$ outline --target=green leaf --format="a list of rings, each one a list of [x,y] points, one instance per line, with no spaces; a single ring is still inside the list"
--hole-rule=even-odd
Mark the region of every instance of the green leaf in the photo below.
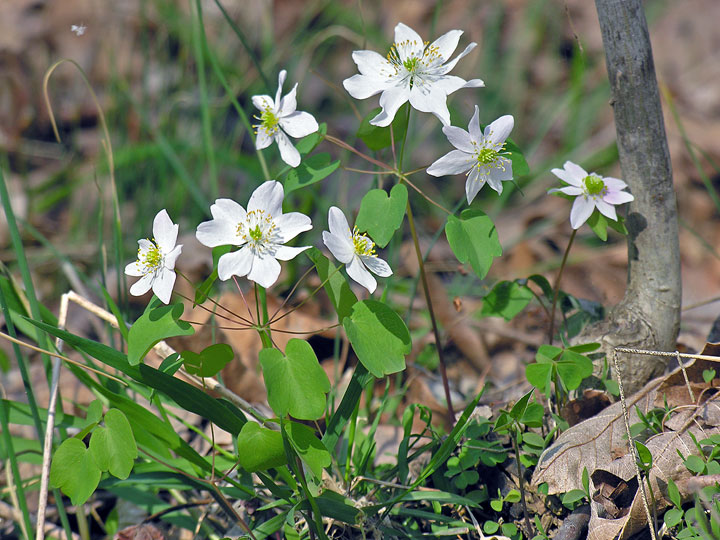
[[[664,522],[668,528],[674,527],[682,521],[684,513],[681,508],[672,508],[665,513],[663,518]]]
[[[542,427],[545,411],[544,407],[538,403],[533,402],[529,404],[522,415],[519,420],[520,423],[528,427]]]
[[[528,281],[532,281],[539,286],[544,296],[551,302],[554,294],[553,289],[548,280],[543,275],[535,274],[528,277]]]
[[[670,501],[678,508],[682,508],[682,499],[678,487],[672,479],[668,479],[667,491]]]
[[[382,189],[374,189],[367,192],[362,200],[355,225],[359,231],[367,232],[376,244],[380,247],[384,247],[388,244],[394,233],[401,225],[405,215],[408,196],[407,188],[402,184],[396,184],[391,190],[389,195]]]
[[[193,306],[194,307],[205,302],[207,299],[214,284],[218,278],[217,270],[217,266],[215,266],[210,274],[196,290],[194,299]],[[229,247],[228,245],[223,247]]]
[[[330,389],[330,383],[313,350],[308,342],[300,339],[292,339],[287,343],[285,354],[276,349],[263,349],[258,353],[268,394],[268,402],[277,415],[283,417],[289,414],[296,418],[304,420],[315,420],[323,416],[325,410],[326,394]]]
[[[113,475],[121,479],[125,479],[129,476],[138,453],[132,430],[126,417],[120,410],[112,408],[106,413],[104,419],[105,427],[99,426],[93,431],[90,441],[89,448],[99,469],[103,471],[108,471]]]
[[[350,317],[344,319],[343,324],[353,348],[359,359],[369,372],[378,377],[405,370],[405,355],[411,351],[411,340],[409,330],[403,321],[396,313],[383,303],[371,300],[365,300],[354,305]]]
[[[702,474],[705,469],[705,463],[699,456],[693,455],[689,455],[684,462],[685,466],[692,472],[696,474]]]
[[[585,356],[568,349],[564,351],[560,359],[557,363],[557,369],[558,375],[567,390],[574,390],[578,388],[584,379],[593,374],[593,365],[591,360]]]
[[[104,287],[101,287],[101,291],[106,302],[112,313],[115,317],[118,324],[118,329],[123,337],[124,341],[128,341],[128,328],[124,318],[119,308],[112,297],[107,291]]]
[[[446,235],[451,248],[458,260],[462,263],[470,263],[474,271],[479,278],[484,278],[488,271],[494,258],[502,254],[502,250],[495,227],[491,219],[481,211],[473,209],[469,209],[462,212],[459,220],[454,216],[449,216],[445,228]]]
[[[527,162],[522,152],[515,142],[511,139],[507,139],[505,142],[505,150],[504,154],[511,159],[512,165],[513,178],[516,179],[521,176],[529,174],[530,170]]]
[[[574,489],[566,493],[565,493],[562,499],[562,504],[566,506],[570,506],[574,503],[579,501],[585,498],[587,494],[582,490],[578,489]]]
[[[340,160],[332,161],[329,153],[319,153],[304,159],[299,166],[290,170],[285,178],[283,183],[285,195],[286,195],[296,190],[316,183],[324,179],[336,170],[340,164]]]
[[[600,240],[605,241],[607,240],[607,232],[608,222],[607,218],[603,215],[602,215],[596,208],[588,219],[587,224]]]
[[[238,454],[239,463],[247,472],[254,472],[266,470],[275,467],[279,467],[287,463],[281,433],[263,427],[253,422],[246,422],[238,437],[238,446],[241,450]]]
[[[521,285],[514,281],[501,281],[483,298],[483,303],[481,311],[481,315],[490,316],[502,316],[507,322],[513,318],[528,305],[534,296],[531,290],[525,285]]]
[[[317,146],[323,139],[327,132],[327,123],[321,123],[318,130],[300,139],[295,145],[295,147],[301,155],[305,156],[317,147]]]
[[[390,127],[380,127],[370,124],[370,120],[379,114],[382,109],[378,107],[369,112],[362,121],[356,135],[363,141],[370,150],[376,151],[391,146],[392,142]],[[392,124],[393,132],[395,139],[395,143],[399,142],[405,120],[405,114],[396,114]]]
[[[620,234],[627,236],[629,232],[624,224],[624,217],[618,216],[618,220],[616,221],[612,220],[608,220],[608,225],[613,229]]]
[[[179,303],[169,305],[165,305],[154,296],[143,314],[130,329],[128,340],[128,360],[131,365],[138,365],[152,347],[160,341],[170,337],[193,334],[194,330],[190,324],[180,320],[184,309],[183,305]]]
[[[576,345],[569,347],[568,346],[568,350],[573,351],[577,353],[584,354],[595,351],[600,348],[600,344],[595,342],[591,343]]]
[[[702,375],[705,382],[705,383],[709,383],[714,379],[716,374],[716,370],[714,369],[704,369]]]
[[[557,347],[549,345],[541,345],[538,349],[536,356],[536,362],[550,362],[558,358],[562,353],[564,349]]]
[[[96,464],[92,454],[81,440],[71,438],[66,440],[58,447],[53,456],[50,473],[50,481],[53,486],[61,489],[63,493],[69,497],[73,505],[77,505],[85,503],[96,489],[101,476],[101,471]]]
[[[551,388],[553,368],[553,363],[535,363],[526,365],[525,370],[526,378],[530,384],[545,394],[545,395],[549,395]]]
[[[191,374],[202,377],[213,377],[223,369],[233,358],[234,354],[232,349],[228,344],[217,343],[206,348],[199,354],[189,351],[183,351],[181,354],[186,371]]]
[[[286,432],[291,445],[303,461],[312,471],[316,478],[321,479],[323,469],[331,464],[332,460],[330,454],[321,441],[316,437],[312,428],[296,422],[290,422],[287,424],[288,428]]]
[[[534,390],[531,390],[521,397],[513,406],[509,412],[509,414],[513,419],[518,420],[523,416],[528,406],[529,402]]]
[[[342,322],[344,318],[351,315],[353,305],[358,301],[357,298],[350,288],[343,274],[317,248],[312,247],[304,252],[314,264],[319,277],[324,284],[324,288],[330,299],[335,309],[338,316],[338,321]]]
[[[639,464],[641,468],[646,471],[650,469],[653,463],[653,459],[652,455],[650,451],[645,444],[639,441],[635,440],[634,442],[638,453]]]

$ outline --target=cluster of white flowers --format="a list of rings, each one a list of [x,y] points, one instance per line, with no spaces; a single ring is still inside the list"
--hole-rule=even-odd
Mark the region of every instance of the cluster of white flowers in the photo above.
[[[475,48],[474,41],[451,61],[463,31],[451,30],[431,43],[426,42],[412,29],[401,23],[395,27],[395,39],[386,57],[369,50],[355,51],[352,56],[360,72],[342,82],[345,88],[355,99],[365,99],[380,93],[379,103],[382,111],[369,122],[380,127],[389,126],[401,106],[407,102],[418,111],[432,113],[443,123],[442,131],[454,149],[427,167],[427,173],[437,177],[464,173],[466,177],[466,196],[469,205],[486,183],[500,195],[505,181],[513,180],[512,159],[505,142],[514,126],[514,116],[504,115],[482,128],[477,104],[467,130],[450,125],[447,97],[459,89],[484,87],[481,79],[466,80],[449,74],[459,60]],[[270,179],[253,191],[246,209],[230,199],[217,199],[210,209],[213,219],[200,224],[196,232],[197,239],[206,247],[235,246],[239,249],[220,256],[217,269],[219,279],[226,280],[234,276],[245,277],[264,287],[273,286],[280,274],[280,261],[290,260],[311,246],[291,247],[284,244],[313,227],[310,218],[298,212],[282,213],[284,190],[279,182]],[[301,138],[317,131],[320,126],[311,114],[297,110],[297,83],[287,95],[281,95],[287,72],[283,69],[278,75],[278,88],[274,99],[268,95],[252,96],[253,105],[260,111],[256,117],[256,149],[261,150],[276,142],[283,161],[294,168],[301,164],[301,156],[288,137]],[[176,246],[178,228],[163,209],[153,220],[153,240],[139,240],[138,260],[126,266],[125,274],[141,278],[129,289],[132,295],[141,295],[152,290],[161,301],[169,303],[176,277],[174,267],[183,246]],[[375,291],[377,282],[370,272],[382,277],[393,275],[389,265],[377,256],[374,242],[355,228],[351,230],[342,209],[332,206],[328,215],[329,230],[322,233],[323,242],[338,261],[345,265],[348,275],[371,293]],[[623,190],[628,186],[619,179],[590,174],[569,160],[562,169],[551,170],[568,186],[549,190],[576,197],[570,215],[571,227],[578,229],[596,209],[609,219],[618,220],[614,206],[633,200],[633,196]]]

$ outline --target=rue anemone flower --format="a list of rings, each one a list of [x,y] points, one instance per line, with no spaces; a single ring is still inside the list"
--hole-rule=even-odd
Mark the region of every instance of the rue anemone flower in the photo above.
[[[375,244],[364,234],[359,233],[356,227],[351,233],[348,222],[343,212],[338,208],[333,206],[329,210],[328,217],[329,231],[323,231],[322,236],[325,244],[337,260],[346,265],[347,274],[371,293],[375,291],[377,282],[370,272],[382,277],[387,277],[393,274],[388,264],[377,256],[375,250]]]
[[[563,169],[555,168],[550,171],[568,185],[560,188],[549,189],[549,193],[559,192],[575,197],[570,216],[571,225],[573,229],[577,229],[584,224],[596,208],[606,217],[617,222],[616,205],[626,203],[634,200],[633,194],[623,191],[627,186],[625,182],[619,179],[611,177],[603,177],[595,173],[589,173],[573,162],[566,161]]]
[[[503,190],[502,182],[512,180],[512,162],[504,151],[506,140],[515,123],[512,115],[503,116],[486,126],[484,132],[480,129],[479,118],[479,108],[475,105],[475,112],[468,125],[468,131],[454,126],[444,126],[443,131],[452,145],[456,148],[430,165],[426,173],[437,177],[465,173],[467,177],[466,186],[466,194],[469,205],[480,190],[486,183],[500,195]]]
[[[233,276],[245,277],[266,288],[272,286],[278,279],[281,268],[278,261],[288,261],[311,246],[299,247],[291,247],[283,245],[302,232],[312,228],[311,219],[302,213],[292,212],[283,214],[282,207],[284,192],[282,184],[273,180],[265,182],[254,191],[249,200],[246,211],[241,205],[230,199],[217,199],[211,207],[212,220],[201,223],[197,228],[196,237],[204,245],[211,248],[226,245],[239,246],[239,250],[222,255],[218,262],[218,277],[222,280],[226,280]]]
[[[449,60],[458,45],[462,30],[452,30],[441,36],[432,43],[425,42],[413,29],[400,22],[395,28],[395,39],[386,58],[371,50],[354,51],[352,57],[360,73],[344,80],[343,85],[350,95],[357,99],[365,99],[382,92],[379,101],[382,111],[369,122],[374,125],[382,127],[390,125],[400,107],[408,101],[417,110],[434,114],[445,125],[451,124],[446,97],[461,88],[485,86],[481,79],[465,80],[459,77],[448,74],[460,59],[469,53],[477,44],[472,42],[455,59]]]
[[[135,296],[141,296],[152,289],[155,295],[165,304],[169,303],[176,276],[174,271],[175,263],[182,250],[182,245],[176,245],[178,230],[178,225],[172,222],[166,210],[162,209],[155,217],[153,223],[153,239],[139,239],[138,244],[138,260],[127,265],[124,274],[135,277],[141,277],[131,287],[129,292]]]
[[[283,69],[278,75],[278,88],[275,99],[267,95],[257,95],[252,97],[253,104],[261,113],[254,117],[259,120],[259,124],[255,125],[257,137],[256,142],[256,149],[263,149],[271,145],[273,141],[277,142],[281,157],[284,162],[293,167],[297,167],[301,160],[300,154],[290,141],[287,135],[296,138],[301,138],[317,131],[319,126],[314,117],[309,113],[297,110],[297,102],[296,98],[297,82],[288,94],[282,97],[282,89],[287,73]]]

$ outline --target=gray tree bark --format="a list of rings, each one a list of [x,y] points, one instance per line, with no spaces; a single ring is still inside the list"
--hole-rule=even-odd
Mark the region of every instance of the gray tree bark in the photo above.
[[[623,176],[635,198],[629,206],[626,224],[628,231],[628,283],[624,299],[611,310],[606,320],[588,330],[595,339],[599,338],[606,352],[619,345],[628,347],[667,351],[675,350],[680,321],[681,287],[677,210],[672,178],[672,171],[646,19],[641,0],[596,0],[611,89],[611,103],[614,109],[620,164]],[[621,369],[626,391],[634,391],[664,370],[666,363],[656,356],[624,356]]]

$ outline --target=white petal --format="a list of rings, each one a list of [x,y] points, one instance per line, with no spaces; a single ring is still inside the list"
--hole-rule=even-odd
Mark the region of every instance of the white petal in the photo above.
[[[468,125],[468,131],[472,141],[479,143],[482,141],[483,132],[480,128],[479,119],[479,109],[478,105],[475,105],[475,110],[473,115]]]
[[[279,243],[283,243],[287,242],[302,232],[312,229],[311,219],[302,213],[294,212],[289,213],[280,215],[279,217],[275,218],[275,223],[279,231]]]
[[[274,110],[275,105],[273,99],[268,95],[256,95],[252,97],[252,102],[255,107],[262,111],[262,110],[268,109]]]
[[[595,199],[595,205],[599,211],[608,218],[614,220],[612,221],[617,221],[617,215],[614,206],[600,199]]]
[[[143,238],[138,240],[139,250],[139,252],[144,254],[151,249],[154,249],[155,245],[149,240],[145,238]]]
[[[286,261],[293,259],[298,255],[312,246],[295,247],[285,246],[280,246],[275,250],[274,257],[279,260]]]
[[[373,293],[377,287],[377,283],[375,279],[362,263],[359,257],[354,256],[348,265],[346,265],[346,271],[351,278],[364,287],[371,293]]]
[[[474,160],[473,156],[459,150],[453,150],[430,165],[427,170],[427,174],[438,177],[442,176],[458,174],[468,171],[474,164]]]
[[[155,295],[165,304],[169,304],[173,288],[176,278],[176,274],[172,270],[166,269],[161,269],[158,273],[152,285],[152,289]]]
[[[571,225],[573,229],[577,229],[584,224],[594,211],[595,205],[593,201],[582,196],[578,196],[575,200],[572,207],[570,217]]]
[[[299,152],[293,145],[285,133],[280,129],[276,134],[275,140],[276,139],[282,160],[293,168],[297,167],[301,161],[301,157]]]
[[[476,150],[472,142],[470,134],[468,132],[461,128],[453,126],[443,126],[442,130],[448,139],[449,142],[456,148],[469,154],[471,154]]]
[[[446,61],[449,59],[457,47],[460,37],[464,32],[460,30],[452,30],[437,38],[430,46],[430,48],[436,48],[440,56]]]
[[[298,84],[296,83],[288,94],[283,97],[280,101],[278,105],[278,116],[283,117],[291,114],[296,111],[297,107],[296,94]]]
[[[263,210],[275,219],[282,215],[282,204],[284,196],[284,190],[282,184],[274,180],[270,180],[265,182],[253,192],[248,203],[248,212],[258,210]]]
[[[578,178],[566,170],[557,168],[553,168],[551,171],[553,174],[568,184],[580,188],[582,193],[582,178]]]
[[[261,150],[266,148],[272,144],[274,137],[268,133],[268,131],[263,127],[259,127],[257,132],[255,145],[257,150]]]
[[[403,86],[390,88],[384,91],[379,99],[379,103],[383,110],[369,122],[370,124],[382,127],[385,127],[391,124],[399,108],[408,100],[410,93],[408,88]]]
[[[362,263],[371,271],[377,275],[383,277],[388,277],[393,273],[390,267],[387,262],[377,257],[369,256],[360,256]]]
[[[627,184],[622,180],[616,178],[610,177],[604,177],[603,180],[606,186],[609,190],[618,191],[623,189],[627,187]]]
[[[567,195],[574,196],[582,195],[585,192],[582,188],[574,186],[567,186],[560,188],[554,188],[548,191],[548,193],[552,193],[559,192],[563,193]]]
[[[177,259],[181,253],[182,249],[182,245],[178,245],[169,253],[165,255],[164,260],[164,264],[165,268],[172,270],[174,269]]]
[[[131,295],[136,296],[141,296],[148,292],[151,288],[154,280],[154,273],[148,273],[142,277],[132,285],[129,291]]]
[[[615,205],[630,202],[634,200],[634,196],[632,194],[622,191],[610,191],[602,198],[606,202]]]
[[[576,164],[570,161],[566,161],[564,165],[564,169],[571,175],[577,179],[578,183],[575,183],[575,185],[580,185],[580,182],[589,174],[585,170]]]
[[[347,92],[355,99],[365,99],[386,90],[391,85],[386,81],[382,81],[376,76],[369,76],[357,74],[343,81],[343,85]]]
[[[435,84],[422,90],[418,86],[414,86],[410,91],[409,99],[412,106],[418,110],[424,112],[429,112],[433,114],[445,125],[450,125],[450,117],[446,102],[447,97],[446,93]]]
[[[473,79],[466,81],[462,88],[481,88],[485,86],[485,84],[483,80],[479,79]]]
[[[282,129],[289,135],[295,138],[304,137],[315,132],[319,129],[318,123],[312,115],[306,112],[297,111],[280,119],[279,123]]]
[[[173,223],[165,209],[162,209],[155,217],[153,223],[153,235],[156,242],[162,254],[166,254],[174,248],[177,238],[179,226]]]
[[[512,115],[504,115],[492,122],[490,125],[486,126],[484,136],[486,141],[491,142],[494,149],[499,150],[499,149],[508,137],[514,125],[514,119]]]
[[[502,194],[503,188],[502,182],[512,179],[512,175],[511,168],[506,166],[504,170],[500,168],[496,168],[490,169],[486,175],[487,182],[498,194]]]
[[[328,212],[328,223],[331,234],[347,239],[347,242],[352,246],[352,234],[347,220],[343,212],[338,207],[332,206]]]
[[[252,250],[246,246],[237,251],[225,254],[220,257],[217,267],[219,279],[223,281],[227,280],[234,275],[240,277],[247,275],[252,266],[254,256]]]
[[[251,271],[247,274],[247,278],[266,288],[271,287],[277,280],[281,271],[281,267],[275,258],[267,254],[265,257],[259,257],[257,256],[253,259]]]
[[[468,176],[465,187],[466,191],[466,195],[469,205],[480,190],[485,184],[485,179],[481,177],[477,168],[473,168]]]
[[[201,244],[211,248],[224,245],[240,245],[240,239],[237,234],[237,224],[224,219],[215,219],[213,220],[204,222],[199,225],[196,231],[196,237]]]
[[[458,56],[443,66],[441,73],[445,74],[452,70],[459,60],[465,56],[475,48],[477,44],[473,42],[466,46],[466,47]]]
[[[402,23],[398,23],[395,28],[395,38],[394,43],[399,44],[406,42],[410,46],[400,47],[398,51],[400,55],[401,60],[405,60],[414,53],[414,55],[420,57],[422,54],[424,47],[424,41],[413,29]]]
[[[360,73],[360,74],[378,78],[380,73],[384,72],[389,74],[395,71],[392,65],[386,58],[374,51],[364,50],[361,50],[352,52],[352,59],[356,64]]]
[[[280,70],[278,77],[278,89],[276,95],[275,102],[275,106],[279,109],[279,104],[281,100],[282,90],[283,85],[285,81],[287,73],[286,70]]]
[[[341,263],[346,264],[353,258],[354,250],[352,243],[347,241],[347,238],[336,235],[324,230],[322,234],[323,241],[334,257]]]
[[[244,221],[246,217],[246,212],[244,208],[232,199],[222,198],[216,200],[214,204],[210,208],[213,218],[217,220],[227,220],[234,224]]]
[[[445,97],[453,93],[466,85],[466,81],[459,77],[451,75],[443,75],[430,83],[424,88],[418,87],[418,90],[424,93],[427,93],[428,89],[432,92],[440,92],[444,93]]]
[[[143,271],[144,267],[138,260],[128,264],[125,268],[124,273],[129,276],[137,277],[145,275]]]

